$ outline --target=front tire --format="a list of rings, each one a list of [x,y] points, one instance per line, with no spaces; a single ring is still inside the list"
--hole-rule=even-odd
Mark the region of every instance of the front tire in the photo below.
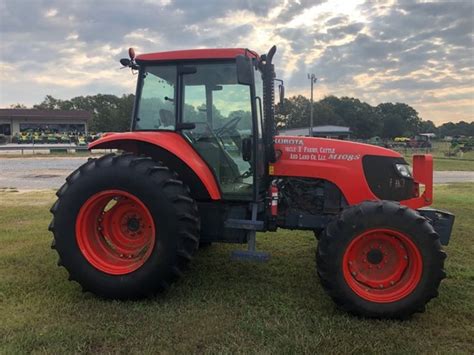
[[[121,299],[133,299],[151,295],[164,291],[179,278],[194,254],[199,244],[199,219],[196,205],[187,188],[172,171],[148,158],[128,154],[120,155],[111,154],[98,159],[91,159],[68,177],[66,182],[57,193],[58,199],[51,209],[53,216],[50,228],[54,235],[52,247],[59,253],[59,264],[67,269],[71,280],[77,281],[84,290],[106,298]]]
[[[368,201],[345,210],[330,224],[322,235],[317,247],[317,271],[324,288],[339,307],[354,314],[367,317],[394,318],[405,318],[416,312],[423,312],[427,303],[438,294],[438,287],[445,274],[443,268],[446,255],[441,249],[439,237],[429,222],[416,211],[390,201]]]

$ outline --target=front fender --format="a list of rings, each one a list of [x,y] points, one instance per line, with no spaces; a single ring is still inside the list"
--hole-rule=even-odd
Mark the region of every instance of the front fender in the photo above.
[[[141,142],[150,144],[165,150],[178,158],[192,170],[203,184],[212,200],[220,200],[221,196],[220,189],[212,172],[208,166],[187,141],[180,135],[174,132],[146,131],[141,132],[106,133],[99,139],[89,144],[88,149],[119,149],[134,152],[136,143]]]

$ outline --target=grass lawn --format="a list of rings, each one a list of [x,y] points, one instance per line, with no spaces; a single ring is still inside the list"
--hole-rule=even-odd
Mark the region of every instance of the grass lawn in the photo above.
[[[474,160],[448,159],[450,158],[440,158],[434,157],[434,170],[437,171],[474,171]]]
[[[359,319],[339,311],[325,294],[315,274],[315,240],[311,233],[284,231],[259,236],[258,247],[272,253],[272,260],[265,264],[231,262],[228,255],[233,245],[216,245],[199,252],[189,271],[166,295],[138,302],[121,302],[98,299],[87,293],[81,293],[79,285],[68,281],[66,271],[56,266],[57,255],[50,247],[51,236],[47,229],[50,218],[48,210],[54,199],[53,192],[0,192],[0,353],[68,353],[72,352],[171,353],[205,352],[216,353],[383,353],[472,353],[474,346],[474,241],[472,237],[474,209],[474,184],[436,185],[436,206],[454,212],[457,217],[451,243],[446,249],[448,253],[446,264],[448,276],[441,285],[439,297],[428,305],[426,313],[416,315],[409,321],[388,321]]]

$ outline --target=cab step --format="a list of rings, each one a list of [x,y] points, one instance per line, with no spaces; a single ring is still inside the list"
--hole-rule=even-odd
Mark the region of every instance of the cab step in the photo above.
[[[231,228],[245,230],[247,231],[248,250],[238,250],[232,251],[231,256],[231,260],[238,261],[246,261],[265,262],[270,259],[270,255],[268,252],[258,251],[256,249],[256,231],[264,229],[263,221],[257,221],[257,211],[258,207],[256,203],[252,203],[252,219],[250,220],[228,219],[225,223],[225,228]]]
[[[264,225],[263,221],[250,220],[236,219],[227,219],[224,223],[224,228],[245,230],[256,231],[262,230],[264,229]]]
[[[261,251],[241,250],[235,250],[231,252],[231,260],[238,261],[244,261],[263,262],[267,262],[270,258],[270,253]]]

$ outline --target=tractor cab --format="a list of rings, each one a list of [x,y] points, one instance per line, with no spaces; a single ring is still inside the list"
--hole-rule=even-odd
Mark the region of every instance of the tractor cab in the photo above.
[[[259,150],[264,150],[262,133],[263,129],[263,61],[255,53],[245,49],[216,49],[212,50],[196,50],[169,52],[142,55],[135,58],[132,53],[129,64],[139,69],[136,103],[133,116],[132,131],[152,131],[177,132],[183,136],[210,168],[218,184],[224,200],[249,201],[256,201],[266,189],[262,184],[258,186],[258,181],[264,181],[266,159],[264,154],[255,154]]]

